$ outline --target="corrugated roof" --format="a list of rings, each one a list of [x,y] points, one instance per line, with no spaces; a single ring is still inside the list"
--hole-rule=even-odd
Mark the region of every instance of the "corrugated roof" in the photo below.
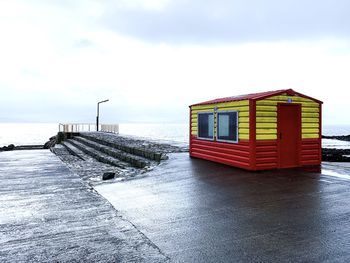
[[[302,94],[294,91],[295,90],[289,89],[285,89],[283,90],[279,90],[271,91],[256,93],[241,95],[229,97],[215,99],[191,105],[192,106],[202,105],[209,104],[214,104],[218,103],[235,101],[248,100],[257,100],[286,93],[291,96],[295,95],[313,100],[318,103],[322,103],[322,102],[318,100]]]

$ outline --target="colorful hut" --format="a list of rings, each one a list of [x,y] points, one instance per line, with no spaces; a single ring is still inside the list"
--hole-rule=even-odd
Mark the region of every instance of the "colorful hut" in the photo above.
[[[293,89],[284,90],[272,91],[217,99],[195,104],[190,106],[190,156],[204,159],[251,170],[260,170],[280,168],[287,168],[316,165],[321,165],[321,110],[322,102],[318,100],[294,91]]]

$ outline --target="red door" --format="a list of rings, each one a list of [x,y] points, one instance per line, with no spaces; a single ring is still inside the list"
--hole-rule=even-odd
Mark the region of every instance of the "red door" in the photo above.
[[[301,104],[278,104],[277,128],[278,134],[278,146],[279,168],[288,168],[295,167],[299,166],[301,138]]]

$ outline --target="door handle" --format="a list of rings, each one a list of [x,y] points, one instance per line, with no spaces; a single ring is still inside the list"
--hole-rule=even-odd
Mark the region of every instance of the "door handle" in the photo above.
[[[282,132],[280,132],[279,135],[280,140],[282,140]]]

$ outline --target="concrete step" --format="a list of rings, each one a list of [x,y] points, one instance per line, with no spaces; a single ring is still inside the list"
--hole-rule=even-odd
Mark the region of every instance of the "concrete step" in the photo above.
[[[134,155],[109,146],[104,145],[84,137],[77,136],[72,139],[78,141],[83,144],[94,149],[110,156],[118,159],[124,162],[130,163],[133,166],[139,168],[143,168],[147,166],[149,167],[151,165],[149,160],[146,159],[146,158]]]
[[[102,177],[105,172],[111,172],[115,173],[116,177],[124,176],[126,174],[133,174],[135,168],[124,169],[104,163],[98,161],[92,157],[84,153],[70,143],[66,141],[62,144],[57,144],[49,149],[58,156],[62,161],[66,163],[68,167],[78,173],[81,178],[85,180],[89,180],[93,178],[90,182],[94,182],[95,183],[99,181],[100,176]],[[72,154],[72,151],[85,159],[86,160],[79,158]],[[69,146],[70,151],[66,150]],[[64,143],[66,146],[63,146]]]
[[[86,155],[86,154],[76,147],[69,142],[67,141],[63,141],[61,144],[70,154],[74,156],[80,158],[78,159],[85,161],[92,157]]]
[[[110,140],[106,138],[105,140],[100,139],[86,133],[80,133],[79,136],[103,145],[111,147],[124,152],[130,154],[142,157],[151,160],[159,162],[162,160],[167,159],[166,155],[162,153],[152,151],[145,149],[133,147],[122,143],[118,143],[115,141]]]
[[[73,139],[69,139],[68,142],[86,154],[92,157],[98,161],[104,163],[117,167],[124,169],[126,169],[129,165],[129,164],[106,154],[93,148]]]

